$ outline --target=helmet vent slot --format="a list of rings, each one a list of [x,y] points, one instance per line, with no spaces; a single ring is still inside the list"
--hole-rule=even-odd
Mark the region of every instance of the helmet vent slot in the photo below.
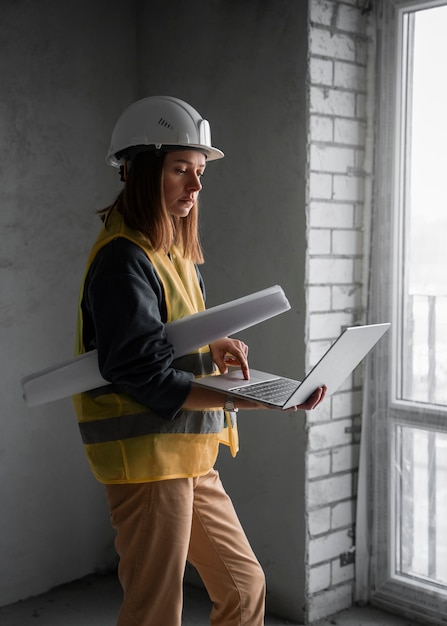
[[[166,120],[162,117],[158,120],[158,125],[162,126],[169,129],[173,130],[173,126]]]

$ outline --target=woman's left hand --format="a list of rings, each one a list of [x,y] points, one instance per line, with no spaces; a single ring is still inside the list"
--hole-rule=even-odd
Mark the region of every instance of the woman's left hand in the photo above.
[[[327,388],[326,386],[322,386],[317,388],[311,396],[303,403],[299,405],[286,409],[287,411],[306,410],[311,410],[316,408],[323,400],[326,394]]]
[[[228,372],[228,365],[234,366],[239,365],[245,380],[249,380],[249,369],[247,356],[248,354],[248,346],[242,341],[225,337],[210,344],[210,348],[213,360],[222,375]]]

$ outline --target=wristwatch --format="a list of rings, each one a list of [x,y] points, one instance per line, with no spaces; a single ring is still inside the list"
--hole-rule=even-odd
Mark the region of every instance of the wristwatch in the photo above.
[[[231,395],[226,395],[224,407],[225,412],[226,411],[233,412],[237,412],[238,410],[239,409],[235,407],[234,397],[230,396]]]

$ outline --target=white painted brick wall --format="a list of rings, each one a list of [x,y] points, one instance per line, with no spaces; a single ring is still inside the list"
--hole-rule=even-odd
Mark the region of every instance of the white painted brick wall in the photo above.
[[[329,348],[332,342],[332,341],[328,339],[324,341],[308,341],[307,348],[307,357],[310,368],[313,365],[318,362],[318,361]],[[333,398],[329,397],[318,410],[320,411],[323,408],[327,406],[327,404],[332,402]],[[312,422],[316,413],[315,411],[308,415],[309,422]],[[328,417],[330,418],[332,414],[331,412]],[[310,337],[310,333],[308,331],[308,337]]]
[[[308,424],[313,423],[311,424],[327,422],[331,417],[331,403],[332,401],[330,397],[324,403],[315,410],[311,412],[310,416],[308,416]]]
[[[310,150],[310,155],[311,169],[321,172],[328,172],[347,173],[349,169],[354,167],[355,155],[354,149],[350,148],[343,148],[339,146],[332,146],[317,144],[312,144]]]
[[[308,471],[307,475],[309,479],[321,477],[326,476],[330,473],[331,469],[331,452],[327,451],[319,452],[319,451],[315,453],[309,452],[308,459]]]
[[[309,512],[309,532],[311,536],[315,536],[319,535],[326,534],[331,531],[331,507],[326,507],[324,508],[320,508]]]
[[[337,258],[333,256],[329,258],[321,258],[315,257],[309,265],[308,278],[309,284],[317,284],[326,283],[329,278],[335,283],[350,284],[353,282],[354,274],[354,263],[353,259]]]
[[[353,579],[355,573],[353,564],[345,565],[341,566],[339,561],[341,560],[337,559],[331,562],[331,580],[333,585],[337,585]]]
[[[338,503],[339,504],[334,505],[331,511],[331,528],[336,529],[348,527],[352,527],[352,523],[353,517],[355,513],[355,503],[351,498],[351,500]]]
[[[355,7],[346,5],[342,3],[338,3],[336,19],[336,27],[341,30],[348,31],[355,35],[358,32],[362,30],[363,26],[361,23],[361,13],[357,6]]]
[[[329,117],[317,115],[310,115],[310,131],[315,141],[330,142],[334,140],[334,121]]]
[[[352,548],[352,539],[350,531],[345,529],[344,530],[328,533],[318,538],[312,539],[309,542],[309,563],[313,565],[329,561],[335,558],[339,558],[340,552],[346,552]]]
[[[335,143],[359,146],[363,144],[365,140],[365,124],[363,121],[344,119],[336,119],[331,122],[331,131],[333,126],[333,133],[334,131],[333,139]],[[321,139],[321,141],[331,141],[328,139]],[[315,141],[320,141],[320,139],[316,137]],[[322,127],[325,122],[321,122]],[[328,133],[325,137],[329,137]]]
[[[333,311],[322,313],[314,313],[309,321],[309,340],[311,341],[327,339],[331,339],[338,335],[341,328],[350,323],[352,315],[348,312],[342,311]],[[340,264],[334,263],[329,263],[328,265],[321,263],[316,264],[318,268],[329,271],[335,280],[342,282],[350,282],[343,272],[337,272],[337,268],[343,269],[347,266],[340,260]],[[318,277],[321,279],[321,272]],[[350,275],[352,281],[352,271]]]
[[[352,391],[351,389],[346,393],[338,393],[333,395],[332,402],[332,418],[337,419],[351,415],[358,415],[361,411],[362,395],[360,391]]]
[[[308,236],[308,241],[309,249],[313,250],[314,254],[325,255],[331,254],[332,246],[332,234],[331,230],[327,229],[311,229]]]
[[[368,42],[366,36],[367,17],[363,16],[356,0],[311,0],[309,4],[310,28],[308,174],[308,197],[307,201],[308,247],[306,288],[307,306],[307,368],[317,362],[345,325],[363,322],[363,233],[365,177],[364,164],[367,121],[366,116]],[[307,623],[312,622],[335,613],[351,605],[354,575],[353,554],[357,472],[358,468],[362,400],[360,367],[343,385],[340,392],[327,399],[321,407],[307,414],[308,443],[307,462],[308,580]]]
[[[314,622],[336,613],[352,605],[352,584],[348,582],[344,584],[332,587],[322,592],[310,595],[308,607],[308,623]]]
[[[317,24],[326,26],[330,26],[332,21],[333,13],[333,2],[330,0],[317,0],[310,2],[309,8],[310,20],[313,24]]]
[[[357,94],[346,91],[338,90],[325,87],[317,87],[313,86],[310,91],[311,98],[310,105],[310,112],[314,114],[329,115],[337,116],[337,111],[344,110],[344,117],[355,117],[357,108],[361,109],[361,102],[357,103]]]
[[[332,86],[334,79],[334,64],[332,60],[322,59],[313,57],[310,61],[310,75],[311,83],[315,84]]]
[[[334,230],[332,234],[331,245],[332,243],[331,249],[333,255],[349,255],[353,256],[358,255],[361,250],[362,240],[362,233],[355,230],[347,230],[342,229],[338,230]]]
[[[322,56],[327,58],[338,59],[342,59],[346,61],[355,61],[355,41],[351,36],[343,34],[333,34],[332,29],[312,29],[310,36],[310,51],[312,55]]]
[[[316,198],[321,199],[325,199],[330,200],[332,197],[332,176],[329,174],[325,174],[321,173],[311,172],[310,175],[310,186],[314,191]]]
[[[315,425],[309,430],[309,451],[315,451],[336,447],[334,446],[342,446],[351,443],[352,435],[351,429],[352,421],[350,418],[343,420],[332,420],[331,422],[323,424]]]
[[[309,586],[313,592],[321,591],[330,587],[332,578],[331,563],[327,563],[316,567],[311,570],[309,578]]]
[[[332,198],[336,201],[346,201],[361,202],[363,201],[364,187],[364,182],[362,177],[353,175],[335,175],[333,178],[333,193]]]
[[[331,298],[332,306],[335,310],[346,309],[351,310],[355,308],[361,298],[362,286],[353,284],[355,285],[334,285],[331,290]]]
[[[330,286],[309,286],[308,291],[308,307],[312,309],[310,309],[310,313],[322,312],[330,310],[331,306],[332,298],[332,291]]]
[[[334,472],[338,472],[348,470],[355,470],[358,468],[359,456],[359,444],[349,444],[336,449],[333,452],[333,459],[332,467]]]
[[[355,224],[355,209],[352,204],[329,202],[319,202],[311,198],[309,209],[309,224],[310,228],[326,227],[327,228],[353,228]],[[319,194],[319,189],[317,186],[313,193]],[[326,176],[332,184],[332,176],[326,175]],[[311,188],[313,188],[312,182],[317,179],[310,178]],[[329,188],[333,189],[331,183]],[[310,253],[313,251],[309,249]]]
[[[333,83],[335,87],[338,87],[351,90],[356,90],[364,92],[366,88],[366,76],[362,66],[352,63],[338,61],[334,63],[332,72],[333,74]]]

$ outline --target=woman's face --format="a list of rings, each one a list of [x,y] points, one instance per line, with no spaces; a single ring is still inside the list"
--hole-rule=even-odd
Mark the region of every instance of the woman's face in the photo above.
[[[194,150],[181,150],[166,153],[163,169],[163,188],[164,198],[169,214],[179,217],[187,217],[197,198],[202,187],[200,179],[205,170],[206,164],[206,158],[201,152]]]

